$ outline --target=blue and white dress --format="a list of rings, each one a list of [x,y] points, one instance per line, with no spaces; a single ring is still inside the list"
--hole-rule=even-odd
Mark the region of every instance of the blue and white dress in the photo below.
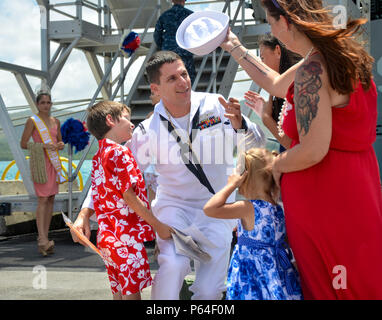
[[[296,270],[291,263],[292,255],[289,247],[284,240],[286,233],[283,209],[278,205],[272,205],[271,203],[261,200],[254,200],[250,202],[253,203],[255,219],[254,229],[250,231],[245,230],[242,225],[240,219],[238,225],[238,241],[233,252],[228,272],[227,287],[227,294],[226,296],[228,300],[299,300],[303,298],[298,275]]]

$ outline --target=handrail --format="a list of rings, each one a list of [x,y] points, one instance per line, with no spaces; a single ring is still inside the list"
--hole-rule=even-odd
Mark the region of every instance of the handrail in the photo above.
[[[3,181],[4,181],[9,171],[16,163],[15,159],[14,161],[13,159],[7,166],[4,170],[1,176],[0,180]],[[83,187],[83,180],[81,172],[80,171],[78,175],[79,185],[79,190],[82,191]],[[69,182],[69,178],[67,175],[67,171],[65,167],[62,167],[66,181]],[[18,169],[15,175],[15,179],[13,180],[18,180],[22,181],[22,179],[19,179],[20,175],[20,171]],[[64,162],[69,163],[69,161],[68,159],[64,157],[60,157],[61,162]],[[76,164],[72,163],[72,167],[77,168]],[[25,159],[29,159],[31,157],[27,156],[26,155]]]
[[[119,80],[118,84],[110,100],[114,100],[115,97],[119,89],[123,83],[125,79],[128,70],[132,63],[137,59],[137,55],[135,51],[130,59],[129,63],[124,70],[123,75]],[[147,34],[149,27],[153,21],[157,13],[160,9],[157,5],[156,10],[153,11],[153,12],[145,27],[144,31],[141,37],[141,38],[142,43]],[[145,3],[144,1],[140,9],[142,9]],[[136,77],[136,81],[137,79],[139,77]],[[134,83],[132,87],[133,89],[134,85]],[[141,14],[142,10],[140,10]],[[135,18],[137,18],[137,14]],[[130,92],[132,91],[130,88]],[[131,99],[129,102],[130,103]]]
[[[115,55],[113,59],[103,77],[96,91],[88,105],[89,108],[92,104],[93,105],[101,89],[104,84],[109,76],[113,66],[119,54],[119,50]],[[90,141],[89,145],[86,149],[80,161],[79,165],[80,167],[87,156],[90,149],[95,140],[93,136]],[[124,75],[126,75],[129,68],[132,64],[136,56],[136,52],[134,52],[130,59],[129,63],[124,70]],[[123,82],[119,81],[118,85],[111,98],[112,101],[115,97],[122,83]],[[147,1],[145,0],[141,5],[139,12],[141,13]],[[152,16],[149,22],[149,24],[152,20],[156,13],[159,8],[157,7],[154,11]],[[143,38],[146,36],[148,28],[148,23],[143,34]],[[81,119],[81,121],[85,121],[86,117],[86,112]],[[74,177],[78,172],[78,170],[75,170]],[[138,19],[138,13],[135,18]],[[137,79],[139,77],[136,77],[136,81]]]
[[[54,7],[56,7],[75,6],[80,4],[83,5],[83,6],[98,12],[98,11],[103,9],[99,7],[99,6],[89,1],[83,0],[77,0],[73,2],[66,2],[51,4],[50,7],[51,10],[56,8]]]
[[[140,7],[139,7],[138,11],[135,16],[133,20],[130,23],[128,30],[131,30],[135,24],[138,18],[141,14],[143,10],[144,6],[145,7],[147,0],[144,0]]]
[[[129,105],[133,97],[133,94],[137,88],[142,77],[144,73],[145,68],[145,64],[146,64],[148,60],[154,52],[157,47],[155,43],[155,41],[153,41],[148,52],[144,61],[136,77],[134,82],[126,99],[125,102],[126,105]]]
[[[131,87],[128,95],[125,101],[125,104],[129,105],[137,88],[142,77],[144,73],[145,65],[146,63],[153,53],[155,51],[156,47],[155,41],[154,40],[151,44],[149,51],[146,56],[144,61]],[[157,5],[155,10],[153,12],[146,26],[144,34],[145,36],[148,29],[148,27],[152,21],[160,10],[160,5]]]

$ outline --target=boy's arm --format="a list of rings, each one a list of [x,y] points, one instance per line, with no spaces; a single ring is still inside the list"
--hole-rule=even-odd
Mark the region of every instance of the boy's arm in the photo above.
[[[73,225],[76,229],[82,233],[89,239],[90,239],[91,234],[90,225],[90,221],[89,223],[90,217],[96,212],[92,209],[88,208],[84,207],[86,208],[82,208],[77,217]],[[75,242],[79,242],[84,245],[85,245],[77,236],[75,233],[70,230],[72,237],[73,241]]]
[[[90,238],[91,233],[90,226],[90,217],[94,215],[95,213],[94,207],[94,203],[92,197],[92,186],[90,186],[89,190],[85,199],[82,205],[81,210],[78,215],[73,225],[76,229],[83,233],[89,240]],[[82,243],[78,237],[73,233],[71,233],[74,242],[78,242]]]
[[[161,222],[153,215],[151,210],[147,209],[142,201],[138,197],[134,192],[133,188],[129,188],[126,192],[123,193],[123,197],[125,201],[132,210],[139,216],[154,228],[154,229],[158,234],[160,238],[165,240],[171,238],[171,234],[174,232],[171,227]]]

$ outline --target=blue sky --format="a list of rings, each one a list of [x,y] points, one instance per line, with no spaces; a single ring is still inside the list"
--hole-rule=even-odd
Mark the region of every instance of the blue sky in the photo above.
[[[40,54],[41,50],[40,45],[40,12],[36,0],[0,0],[0,61],[11,63],[40,70],[41,68]],[[60,101],[87,98],[91,98],[97,87],[96,83],[83,53],[78,50],[73,50],[69,58],[52,89],[52,96],[54,101]],[[25,105],[26,101],[12,73],[0,70],[0,93],[7,107]],[[234,85],[231,95],[240,99],[243,94],[250,86],[250,81]],[[194,11],[204,10],[206,8],[213,10],[221,10],[223,4],[209,4],[207,5],[190,5],[189,8]],[[41,82],[36,78],[28,77],[31,83],[32,88],[36,92]],[[89,20],[89,12],[94,13],[88,9],[84,9],[84,13],[85,20]],[[59,2],[73,2],[70,0],[50,0],[51,4]],[[51,48],[52,56],[57,46],[57,44],[51,42]],[[53,12],[50,18],[53,20],[57,19],[58,15]],[[113,77],[114,78],[119,71],[119,63],[116,63],[117,67]],[[132,67],[131,72],[137,72],[139,65]],[[128,81],[125,85],[126,91],[131,84]],[[243,71],[239,78],[247,77]],[[186,3],[191,3],[198,0],[190,0]],[[59,16],[61,20],[63,16]]]

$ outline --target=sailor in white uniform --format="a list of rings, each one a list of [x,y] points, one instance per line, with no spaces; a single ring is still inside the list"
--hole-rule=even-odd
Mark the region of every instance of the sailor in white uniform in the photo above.
[[[196,278],[190,289],[193,293],[192,299],[201,300],[210,300],[221,299],[228,267],[234,220],[226,220],[207,217],[203,211],[203,207],[213,194],[225,186],[228,176],[234,168],[233,154],[239,135],[252,138],[252,144],[261,147],[265,145],[265,136],[259,127],[240,114],[240,103],[232,99],[227,103],[221,95],[196,92],[192,92],[190,79],[182,61],[175,53],[162,51],[157,53],[149,60],[146,70],[150,80],[152,92],[162,97],[161,101],[156,105],[153,116],[143,122],[143,126],[137,126],[129,145],[142,172],[153,162],[158,175],[158,186],[156,196],[152,204],[153,213],[161,221],[181,231],[186,232],[191,229],[201,232],[206,241],[201,241],[200,246],[212,257],[209,262],[194,261]],[[191,270],[189,257],[177,254],[173,240],[163,240],[157,237],[159,252],[158,259],[159,269],[154,279],[152,290],[152,299],[179,299],[179,294],[185,277]],[[82,207],[92,207],[89,197]],[[234,194],[227,202],[234,202]],[[81,227],[82,220],[76,224]]]

